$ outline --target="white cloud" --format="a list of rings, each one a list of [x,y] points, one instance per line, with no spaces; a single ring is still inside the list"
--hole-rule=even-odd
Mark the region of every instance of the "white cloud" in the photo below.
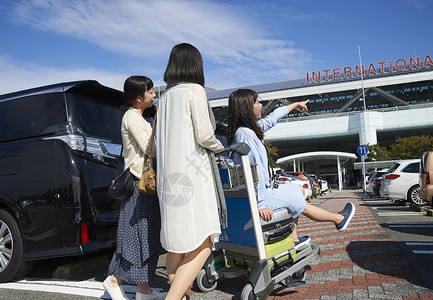
[[[122,90],[124,81],[128,77],[125,74],[113,73],[98,70],[90,68],[86,69],[60,69],[34,64],[28,64],[24,65],[14,61],[10,56],[0,55],[0,76],[2,84],[0,86],[0,94],[4,94],[20,90],[32,88],[40,86],[49,85],[54,83],[81,80],[95,80],[104,85],[117,89]]]
[[[419,0],[405,0],[409,3],[408,4],[416,8],[417,9],[424,9],[426,5],[425,1]]]
[[[209,1],[177,0],[151,0],[147,1],[131,0],[94,0],[90,1],[80,0],[24,0],[15,5],[12,16],[15,21],[37,29],[88,41],[110,52],[126,55],[148,60],[166,60],[173,45],[182,42],[188,42],[196,46],[202,53],[206,64],[210,65],[207,80],[212,86],[212,78],[225,85],[218,88],[242,84],[264,82],[269,78],[279,78],[274,74],[281,74],[280,80],[303,77],[303,72],[311,63],[311,54],[296,48],[291,42],[270,38],[261,25],[259,19],[250,17],[247,12],[248,8],[236,6],[235,2],[231,5]],[[222,78],[216,77],[223,74]]]

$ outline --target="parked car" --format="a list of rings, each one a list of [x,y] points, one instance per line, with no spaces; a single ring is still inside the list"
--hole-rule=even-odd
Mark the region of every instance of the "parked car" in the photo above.
[[[123,92],[102,85],[95,81],[77,81],[56,84],[8,94],[0,95],[0,272],[0,282],[6,282],[25,275],[32,267],[34,260],[84,254],[111,247],[115,241],[119,214],[120,203],[107,197],[107,190],[116,172],[117,160],[107,154],[107,150],[119,155],[121,147],[120,125],[123,114]]]
[[[318,182],[320,189],[320,194],[323,194],[329,191],[329,189],[327,181],[321,178],[314,174],[310,174],[308,175],[317,181],[315,182]]]
[[[369,182],[367,186],[367,191],[370,195],[370,197],[374,195],[378,196],[379,195],[382,197],[386,197],[381,195],[380,194],[380,190],[382,183],[382,176],[387,173],[388,173],[388,169],[382,169],[382,170],[375,172],[371,177]]]
[[[288,174],[293,175],[305,180],[308,180],[308,178],[304,172],[287,171],[286,171],[285,173]]]
[[[304,190],[305,199],[308,200],[312,198],[312,188],[310,183],[309,180],[299,178],[299,177],[292,175],[280,170],[281,171],[277,171],[278,178],[277,180],[279,184],[296,184],[303,188]]]
[[[317,197],[321,194],[321,190],[319,185],[317,181],[309,175],[305,174],[308,178],[310,182],[310,184],[312,188],[312,198],[316,198]]]
[[[385,197],[399,199],[411,202],[418,205],[424,205],[428,204],[419,197],[419,189],[420,191],[419,181],[420,159],[415,159],[411,160],[398,161],[390,168],[388,173],[383,176],[381,191],[381,195],[384,195]]]
[[[427,202],[432,207],[433,189],[433,151],[425,152],[422,156],[420,163],[420,193],[419,193],[421,200]]]
[[[310,188],[313,190],[315,187],[314,182],[315,181],[306,174],[308,173],[302,172],[284,172],[287,174],[293,175],[305,180],[308,180],[309,182]],[[311,199],[313,196],[310,198]]]
[[[367,188],[371,178],[371,175],[365,175],[365,188],[367,192]]]
[[[312,198],[315,198],[320,195],[320,188],[318,184],[315,179],[314,179],[308,175],[309,174],[304,173],[305,177],[309,180],[311,188],[312,188]]]

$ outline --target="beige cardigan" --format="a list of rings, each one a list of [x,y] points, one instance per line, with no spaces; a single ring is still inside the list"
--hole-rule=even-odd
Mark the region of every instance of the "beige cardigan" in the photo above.
[[[131,173],[136,177],[140,179],[144,170],[149,164],[145,165],[145,155],[149,144],[152,128],[148,122],[143,118],[139,111],[133,108],[129,108],[125,113],[122,119],[121,132],[124,151],[124,155],[125,169],[129,167]],[[153,157],[155,153],[155,144],[152,153]]]

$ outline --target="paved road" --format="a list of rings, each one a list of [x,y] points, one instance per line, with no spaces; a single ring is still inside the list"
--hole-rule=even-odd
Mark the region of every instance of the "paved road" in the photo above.
[[[321,252],[320,258],[310,265],[307,272],[307,284],[294,288],[276,290],[268,299],[433,299],[432,281],[430,278],[433,273],[433,217],[427,216],[425,212],[418,212],[413,208],[381,198],[364,198],[362,191],[343,191],[331,193],[327,196],[312,200],[314,204],[335,212],[341,209],[347,201],[353,202],[358,210],[351,223],[345,232],[337,232],[333,225],[314,222],[304,217],[300,217],[300,234],[311,235],[312,241],[320,246]],[[83,276],[82,281],[43,280],[29,277],[20,282],[0,284],[0,299],[88,299],[109,298],[102,288],[102,281],[105,277],[105,272],[100,272],[94,275]],[[245,282],[244,276],[233,279],[222,279],[215,290],[205,294],[193,287],[189,291],[192,299],[238,299]],[[165,255],[161,255],[156,278],[152,286],[167,288],[165,266]],[[108,254],[104,257],[91,258],[84,265],[90,267],[95,260],[105,270],[108,259]],[[125,287],[132,299],[135,292],[133,285]],[[59,289],[62,294],[52,293]],[[38,275],[36,271],[29,275]]]

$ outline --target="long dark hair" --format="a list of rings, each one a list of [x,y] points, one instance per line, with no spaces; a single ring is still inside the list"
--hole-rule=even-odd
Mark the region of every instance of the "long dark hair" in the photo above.
[[[236,131],[239,127],[243,126],[248,128],[254,131],[258,138],[262,140],[264,135],[262,130],[259,126],[255,117],[253,108],[254,104],[258,98],[258,94],[254,91],[250,89],[239,89],[231,93],[229,97],[228,114],[228,144],[232,144],[234,140]]]
[[[124,83],[124,95],[125,101],[129,107],[130,106],[134,103],[134,102],[137,97],[137,96],[142,95],[147,91],[148,91],[153,88],[153,81],[149,78],[145,76],[135,75],[134,75],[127,78]]]
[[[195,83],[199,84],[204,87],[205,82],[204,77],[203,64],[203,60],[199,50],[190,44],[186,43],[182,43],[174,46],[171,52],[167,66],[164,75],[164,80],[167,84],[171,83],[180,82],[188,82]]]

